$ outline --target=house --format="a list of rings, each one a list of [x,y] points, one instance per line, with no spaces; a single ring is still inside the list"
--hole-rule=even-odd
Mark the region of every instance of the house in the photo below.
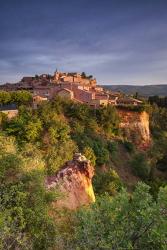
[[[117,104],[118,96],[112,95],[110,95],[109,98],[109,104],[114,105],[116,105]]]
[[[52,82],[55,83],[63,82],[65,83],[67,82],[75,84],[79,84],[85,86],[83,85],[95,86],[96,84],[96,79],[91,79],[87,77],[85,77],[83,78],[80,73],[73,72],[71,73],[65,73],[56,71],[53,77]]]
[[[11,119],[17,116],[18,112],[18,110],[16,104],[8,104],[4,105],[0,104],[0,112],[1,112],[7,115],[8,119]]]
[[[96,108],[103,106],[107,106],[109,103],[107,99],[93,99],[90,104],[90,106],[94,107],[93,106]]]
[[[34,96],[35,95],[44,96],[48,98],[50,95],[50,90],[49,86],[45,86],[39,85],[35,87],[33,91]]]
[[[65,88],[62,88],[64,89],[59,89],[61,90],[57,91],[57,96],[58,96],[72,100],[74,98],[74,94],[73,91]]]
[[[48,78],[48,74],[44,74],[40,75],[40,78],[45,78],[43,79]]]
[[[91,91],[83,90],[85,89],[81,89],[75,88],[77,89],[73,89],[74,94],[74,98],[77,100],[81,101],[81,102],[89,104],[89,102],[90,104],[92,100],[95,99],[95,93]]]
[[[48,100],[48,98],[44,96],[38,95],[34,95],[33,98],[33,108],[35,109],[43,102]]]
[[[34,77],[27,76],[29,77],[25,76],[27,77],[23,77],[21,81],[22,82],[32,82],[34,79]]]
[[[127,96],[119,98],[117,100],[117,105],[141,105],[143,102],[137,99],[130,97],[125,97]]]
[[[109,100],[109,95],[102,92],[96,92],[95,95],[95,99],[104,100]]]

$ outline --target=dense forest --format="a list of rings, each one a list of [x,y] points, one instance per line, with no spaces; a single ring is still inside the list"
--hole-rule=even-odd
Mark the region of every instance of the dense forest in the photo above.
[[[119,127],[120,119],[116,109],[112,105],[95,110],[86,105],[58,98],[43,103],[36,109],[32,109],[32,96],[28,92],[20,91],[11,93],[0,92],[0,104],[17,103],[19,115],[9,121],[4,113],[0,113],[0,236],[0,249],[28,249],[81,250],[134,249],[166,249],[167,241],[167,188],[166,184],[167,172],[167,109],[153,104],[147,105],[147,111],[150,115],[150,127],[152,138],[152,146],[146,151],[139,151],[122,133]],[[71,160],[74,152],[81,152],[90,160],[95,169],[95,176],[92,180],[97,202],[89,206],[82,207],[75,211],[71,211],[53,207],[51,202],[59,198],[59,194],[55,190],[47,191],[44,186],[44,179],[56,172],[63,166],[66,161]],[[131,185],[118,176],[117,169],[123,164],[128,165],[132,175],[137,177],[139,181]]]

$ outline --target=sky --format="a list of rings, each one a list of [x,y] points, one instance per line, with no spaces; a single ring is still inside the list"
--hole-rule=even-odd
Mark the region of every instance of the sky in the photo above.
[[[53,74],[55,70],[71,72],[85,72],[94,76],[97,80],[99,84],[132,84],[136,85],[153,84],[167,84],[167,0],[59,0],[0,0],[0,83],[9,82],[17,82],[24,76],[28,76],[45,73]]]

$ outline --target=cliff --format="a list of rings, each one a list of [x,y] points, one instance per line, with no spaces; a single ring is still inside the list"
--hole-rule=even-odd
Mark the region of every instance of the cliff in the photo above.
[[[72,209],[76,209],[76,208],[81,206],[82,205],[86,205],[95,201],[95,197],[92,185],[92,178],[94,174],[94,169],[86,158],[80,154],[75,154],[73,160],[66,163],[60,171],[53,176],[47,177],[46,182],[46,187],[49,189],[56,188],[60,193],[60,197],[56,202],[55,200],[54,205],[58,207],[62,207]]]
[[[121,131],[122,129],[123,134],[128,140],[132,142],[140,149],[144,150],[148,148],[149,148],[151,141],[149,125],[149,115],[146,111],[140,112],[123,110],[119,109],[118,112],[119,115],[121,120],[120,125]]]

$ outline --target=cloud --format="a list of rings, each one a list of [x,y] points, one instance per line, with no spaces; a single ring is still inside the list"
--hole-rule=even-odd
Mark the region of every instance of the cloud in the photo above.
[[[141,84],[147,81],[151,83],[165,83],[167,78],[167,74],[165,70],[167,63],[167,29],[166,25],[167,21],[166,10],[165,5],[163,1],[147,1],[125,1],[105,0],[103,4],[100,0],[92,1],[85,0],[79,1],[71,0],[70,4],[66,1],[54,1],[50,0],[49,4],[44,1],[28,1],[25,2],[18,0],[8,1],[3,2],[0,11],[0,27],[1,31],[0,50],[0,82],[9,81],[16,82],[24,75],[28,75],[39,74],[45,72],[51,73],[57,68],[66,71],[85,71],[96,76],[101,83],[128,83],[132,82]]]

